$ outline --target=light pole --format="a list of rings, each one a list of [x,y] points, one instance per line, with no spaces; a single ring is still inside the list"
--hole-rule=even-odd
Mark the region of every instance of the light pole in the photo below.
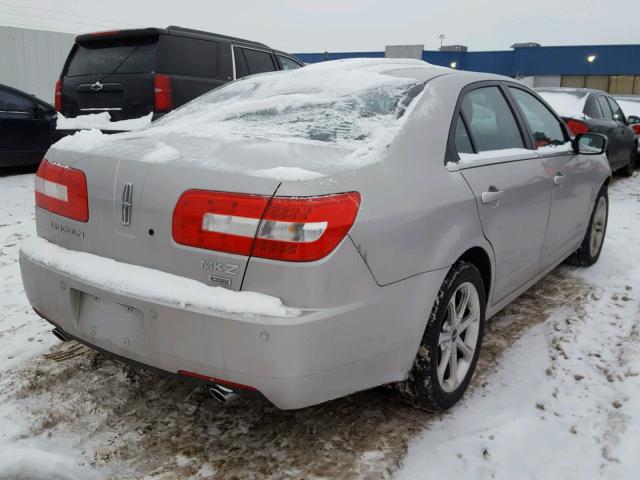
[[[441,45],[440,47],[442,50],[444,40],[446,37],[446,35],[442,34],[440,34],[439,37]]]
[[[590,76],[591,72],[591,66],[595,61],[597,58],[597,56],[593,54],[591,54],[586,57],[587,62],[587,76],[585,80],[585,88],[588,88],[588,80]]]

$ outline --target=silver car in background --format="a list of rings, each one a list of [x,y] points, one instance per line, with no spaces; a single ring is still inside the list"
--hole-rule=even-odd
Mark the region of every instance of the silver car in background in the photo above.
[[[485,322],[566,258],[582,266],[596,263],[602,249],[608,217],[607,187],[611,174],[605,154],[606,138],[593,133],[572,137],[560,117],[530,89],[508,78],[435,67],[419,61],[360,59],[311,65],[300,70],[247,77],[197,99],[138,132],[109,136],[89,131],[64,139],[49,150],[36,178],[36,217],[38,237],[22,243],[20,260],[25,291],[36,312],[53,324],[62,339],[75,339],[120,358],[206,384],[221,398],[233,392],[258,392],[283,410],[305,407],[379,385],[394,384],[407,400],[422,409],[446,409],[459,400],[470,382],[479,355]]]

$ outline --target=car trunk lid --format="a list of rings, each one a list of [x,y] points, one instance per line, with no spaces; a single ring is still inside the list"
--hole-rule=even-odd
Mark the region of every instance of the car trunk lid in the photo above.
[[[172,235],[172,216],[180,196],[188,189],[243,193],[271,197],[277,191],[279,180],[252,177],[242,173],[218,170],[194,161],[176,161],[168,163],[144,161],[143,158],[156,148],[155,142],[137,140],[133,146],[122,141],[97,155],[52,149],[47,156],[49,161],[68,165],[85,173],[89,200],[89,219],[88,223],[76,222],[42,210],[38,210],[38,233],[45,238],[66,248],[93,253],[122,262],[144,266],[234,290],[240,289],[249,257],[177,244]],[[71,231],[83,233],[67,234]]]

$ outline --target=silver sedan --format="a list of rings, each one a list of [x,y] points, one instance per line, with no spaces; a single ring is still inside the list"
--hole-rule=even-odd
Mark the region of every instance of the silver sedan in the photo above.
[[[248,77],[212,91],[140,131],[109,136],[91,130],[64,139],[50,149],[35,178],[37,237],[21,244],[21,266],[25,290],[35,310],[55,326],[55,333],[63,340],[74,339],[128,361],[203,384],[221,401],[236,393],[260,394],[282,409],[301,408],[383,384],[394,384],[406,399],[422,409],[447,409],[460,399],[471,380],[480,351],[485,322],[565,259],[585,267],[597,261],[603,245],[608,217],[607,187],[611,174],[605,154],[606,138],[596,134],[571,135],[563,121],[536,93],[510,78],[451,70],[409,60],[362,59],[315,64],[299,70]]]

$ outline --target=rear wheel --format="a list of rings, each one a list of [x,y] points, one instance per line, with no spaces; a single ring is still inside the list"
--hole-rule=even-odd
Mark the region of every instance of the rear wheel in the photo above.
[[[607,187],[605,184],[598,194],[595,204],[585,236],[579,248],[567,261],[572,264],[580,266],[589,266],[596,263],[601,253],[604,242],[608,220],[608,194]]]
[[[626,166],[619,170],[622,176],[628,177],[632,176],[635,169],[636,163],[636,157],[637,153],[632,151],[629,156],[629,160]]]
[[[447,409],[456,403],[462,396],[470,383],[478,358],[483,336],[486,304],[483,281],[479,270],[471,263],[460,261],[455,264],[448,273],[438,294],[430,315],[413,367],[407,380],[397,384],[397,388],[407,401],[418,408],[434,411]]]

